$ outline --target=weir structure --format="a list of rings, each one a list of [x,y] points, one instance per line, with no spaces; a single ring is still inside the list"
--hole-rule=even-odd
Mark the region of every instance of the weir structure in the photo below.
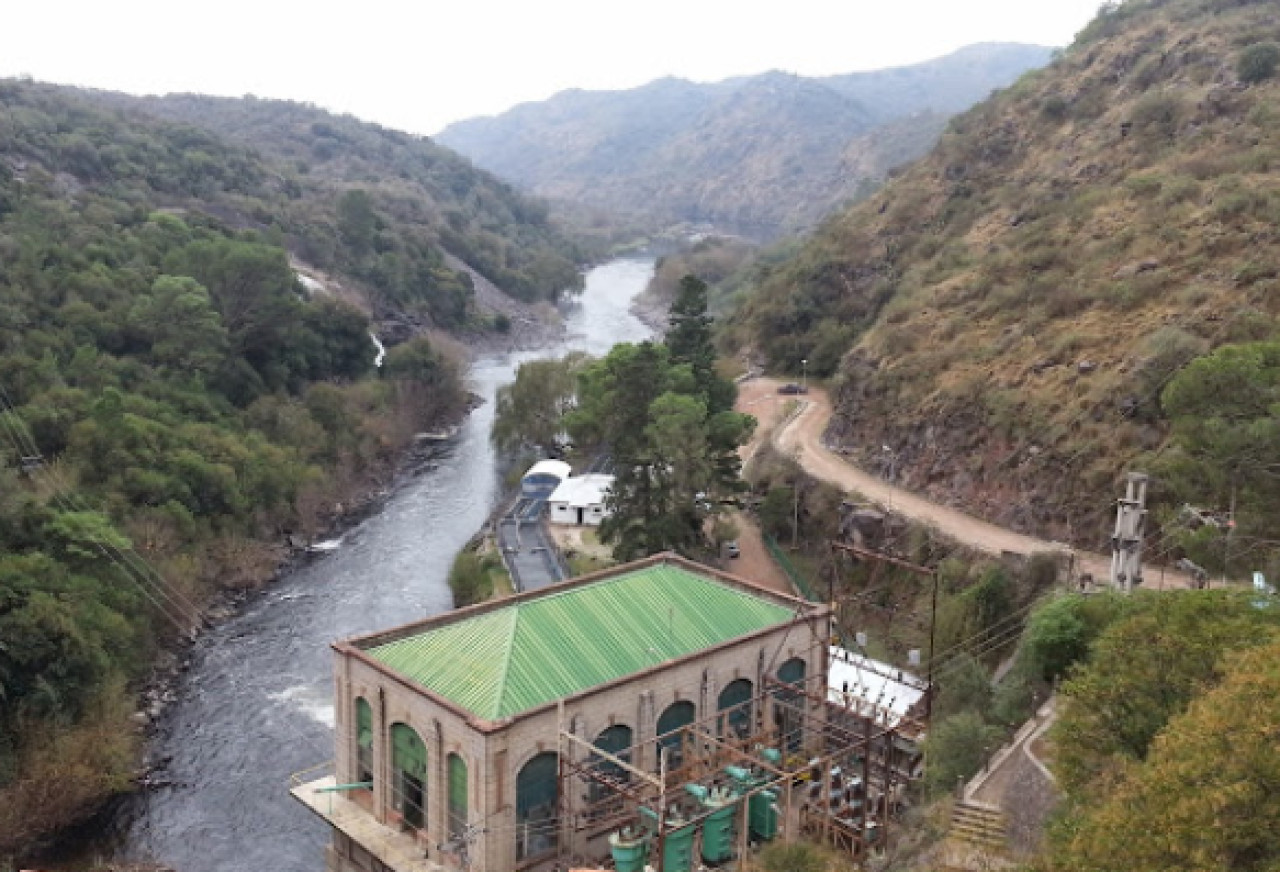
[[[571,723],[561,719],[558,744],[560,791],[558,829],[564,834],[558,863],[569,868],[597,866],[608,859],[619,872],[641,872],[646,866],[660,872],[688,872],[698,864],[717,864],[746,856],[751,844],[806,838],[821,841],[858,859],[888,844],[890,825],[904,805],[907,785],[921,774],[918,744],[926,726],[917,713],[890,722],[873,711],[833,701],[822,675],[790,681],[767,677],[758,693],[731,708],[625,748],[608,751],[574,733]],[[603,833],[609,833],[610,858],[582,848],[597,843]],[[656,766],[638,765],[638,761],[656,761]]]

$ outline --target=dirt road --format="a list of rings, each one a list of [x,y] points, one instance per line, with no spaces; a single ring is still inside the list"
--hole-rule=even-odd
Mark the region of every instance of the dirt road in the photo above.
[[[798,415],[773,432],[774,444],[784,453],[795,456],[810,475],[880,504],[893,513],[936,528],[944,534],[969,546],[994,555],[1009,552],[1026,555],[1042,552],[1074,552],[1076,572],[1086,572],[1104,584],[1110,573],[1110,557],[1071,549],[1066,545],[1039,539],[1002,528],[888,483],[860,469],[824,447],[820,440],[832,413],[830,399],[824,391],[812,387],[806,396],[799,398],[804,404]],[[778,380],[758,377],[740,385],[738,409],[753,414],[761,421],[756,438],[761,439],[771,431],[770,423],[778,421],[789,397],[777,395]],[[1189,587],[1189,579],[1177,573],[1165,572],[1164,587]],[[758,447],[755,443],[747,447],[747,457]]]
[[[738,528],[739,557],[726,559],[724,563],[726,571],[742,576],[772,590],[792,596],[799,596],[787,577],[766,549],[760,529],[751,516],[745,513],[734,511],[728,517]]]

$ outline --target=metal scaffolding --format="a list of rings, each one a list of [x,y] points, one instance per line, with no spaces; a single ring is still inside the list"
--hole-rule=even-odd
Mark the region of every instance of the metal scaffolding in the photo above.
[[[646,863],[658,872],[687,872],[683,863],[668,856],[670,839],[694,840],[690,850],[708,859],[705,833],[713,820],[722,841],[731,832],[737,844],[732,856],[745,857],[751,841],[796,840],[801,834],[828,843],[858,858],[889,839],[889,824],[904,804],[907,783],[917,774],[919,756],[915,744],[924,724],[912,716],[890,725],[852,707],[830,701],[823,675],[789,684],[767,676],[754,697],[702,719],[612,753],[600,748],[561,721],[559,733],[561,860],[571,866],[598,863],[610,855],[605,836],[645,843]],[[731,813],[733,829],[725,829]]]

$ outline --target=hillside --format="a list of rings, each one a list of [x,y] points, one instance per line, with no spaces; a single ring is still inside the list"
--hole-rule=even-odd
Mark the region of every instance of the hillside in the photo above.
[[[0,80],[0,856],[92,812],[103,799],[130,786],[144,714],[137,714],[137,693],[162,648],[195,632],[211,600],[269,580],[293,542],[306,542],[383,484],[415,433],[458,416],[467,404],[458,363],[421,337],[393,347],[377,370],[368,313],[331,295],[306,291],[290,264],[291,244],[313,232],[333,234],[336,257],[358,266],[358,204],[296,181],[260,156],[197,128],[100,107],[72,89]],[[470,291],[414,227],[400,225],[374,208],[371,228],[385,263],[422,271],[402,301],[449,325],[452,299],[465,319]],[[382,295],[389,289],[343,276],[343,282]]]
[[[468,280],[442,263],[444,252],[460,258],[509,295],[526,302],[553,299],[561,292],[581,288],[577,265],[586,255],[548,220],[546,207],[425,137],[411,135],[299,103],[249,97],[237,99],[185,94],[138,98],[116,93],[86,92],[85,97],[103,105],[146,114],[204,129],[228,142],[251,148],[284,180],[301,207],[289,210],[288,247],[307,264],[351,275],[398,307],[441,276],[450,276],[466,287]],[[433,317],[438,325],[455,330],[467,321],[470,292],[467,288]],[[308,214],[307,201],[326,202],[333,215]],[[343,218],[365,227],[340,226]]]
[[[523,104],[497,117],[466,120],[447,127],[436,139],[522,188],[544,196],[569,199],[621,212],[642,213],[665,220],[703,222],[760,239],[807,227],[832,209],[875,188],[890,169],[919,156],[934,142],[942,118],[964,108],[1050,58],[1048,48],[995,44],[969,47],[944,58],[902,68],[821,78],[805,78],[776,71],[704,85],[668,77],[631,90],[612,92],[565,91],[544,102]]]
[[[1277,449],[1273,412],[1277,336],[1280,193],[1280,86],[1274,77],[1280,32],[1274,3],[1221,0],[1135,0],[1104,11],[1054,63],[953,120],[934,150],[868,200],[829,220],[793,259],[767,269],[737,320],[737,337],[781,368],[835,376],[838,416],[831,435],[864,465],[895,471],[902,483],[1019,529],[1100,546],[1109,531],[1119,478],[1133,464],[1152,470],[1159,522],[1152,551],[1165,559],[1185,552],[1210,568],[1224,565],[1224,526],[1215,520],[1195,531],[1175,523],[1175,509],[1185,501],[1215,513],[1237,505],[1236,536],[1268,538],[1279,508],[1265,486]],[[1234,570],[1267,565],[1266,549],[1255,541]]]

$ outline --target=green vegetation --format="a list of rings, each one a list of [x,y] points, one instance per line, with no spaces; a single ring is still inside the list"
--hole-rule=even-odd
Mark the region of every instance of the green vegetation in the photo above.
[[[978,712],[966,710],[940,721],[930,732],[925,744],[925,752],[928,756],[930,764],[926,773],[926,789],[936,795],[952,790],[975,774],[998,748],[1006,733],[1000,728],[987,724]]]
[[[608,497],[611,513],[600,527],[600,540],[613,544],[615,558],[622,561],[669,549],[693,556],[707,551],[707,518],[719,511],[719,499],[741,489],[738,447],[749,438],[755,419],[733,411],[736,387],[716,373],[710,318],[706,313],[706,285],[692,276],[685,278],[670,313],[670,325],[664,345],[649,343],[616,345],[606,358],[586,368],[580,376],[576,408],[565,421],[579,451],[609,450],[617,473]]]
[[[1194,700],[1186,712],[1172,719],[1144,762],[1125,771],[1103,799],[1060,831],[1048,869],[1141,872],[1179,868],[1234,870],[1273,868],[1280,853],[1275,824],[1280,811],[1276,805],[1276,761],[1274,734],[1280,722],[1280,643],[1273,642],[1225,660],[1223,682]],[[1134,827],[1135,820],[1156,824]]]
[[[430,313],[439,326],[452,329],[463,324],[471,289],[469,277],[444,265],[442,250],[457,256],[510,295],[526,301],[554,299],[563,292],[581,289],[583,280],[576,266],[591,253],[580,249],[550,222],[545,204],[528,197],[427,138],[394,131],[299,103],[249,98],[229,99],[186,94],[137,100],[110,94],[108,99],[204,129],[270,157],[284,173],[286,189],[300,195],[297,220],[287,227],[291,246],[308,264],[352,274],[401,305],[431,294],[441,301]],[[338,204],[336,222],[306,206],[312,201]]]
[[[1190,592],[1109,599],[1111,618],[1062,689],[1066,705],[1053,731],[1055,771],[1067,795],[1065,811],[1051,832],[1049,848],[1038,866],[1047,870],[1250,869],[1272,868],[1280,854],[1274,835],[1275,804],[1268,799],[1276,782],[1273,736],[1280,722],[1275,706],[1278,613],[1274,604],[1256,604],[1252,597],[1222,592]]]
[[[1102,548],[1111,518],[1098,511],[1100,494],[1113,494],[1125,468],[1146,468],[1160,475],[1151,492],[1166,533],[1186,540],[1162,556],[1189,556],[1211,568],[1224,564],[1224,528],[1177,534],[1169,528],[1183,502],[1225,519],[1232,502],[1232,469],[1207,454],[1210,443],[1225,453],[1268,450],[1263,416],[1220,433],[1204,405],[1193,408],[1165,388],[1188,362],[1228,346],[1272,342],[1280,333],[1279,243],[1272,231],[1280,214],[1280,153],[1273,144],[1280,127],[1280,81],[1269,70],[1278,31],[1268,4],[1227,0],[1135,0],[1110,5],[1055,62],[953,119],[934,150],[864,201],[829,219],[787,260],[756,270],[751,293],[726,332],[736,350],[759,352],[776,371],[832,377],[837,413],[832,432],[864,467],[887,466],[886,444],[901,484],[943,496],[1003,524]],[[1237,517],[1254,525],[1246,535],[1268,539],[1280,505],[1258,459],[1247,482],[1236,475]],[[1227,568],[1235,575],[1274,566],[1273,548],[1247,539]],[[1240,374],[1267,388],[1266,368]],[[1239,87],[1230,72],[1238,63],[1249,88]]]
[[[199,130],[98,109],[61,89],[2,81],[0,141],[0,690],[0,851],[28,843],[91,811],[104,797],[127,786],[134,759],[133,698],[157,651],[199,626],[201,609],[220,590],[261,584],[276,570],[289,535],[312,536],[334,521],[335,505],[357,499],[386,472],[415,432],[466,404],[456,364],[423,338],[392,348],[382,371],[375,374],[368,317],[334,296],[307,297],[290,267],[283,231],[296,218],[267,164]]]
[[[534,360],[523,363],[518,368],[515,381],[497,389],[495,421],[491,436],[498,450],[509,456],[528,452],[537,456],[561,457],[568,448],[568,435],[564,429],[565,416],[575,407],[578,376],[591,360],[585,353],[572,353],[561,359]]]
[[[657,263],[654,275],[645,291],[646,296],[667,306],[674,300],[684,277],[694,275],[713,289],[720,287],[748,263],[757,249],[754,245],[736,238],[709,236],[680,251],[660,258]],[[716,301],[709,296],[708,305],[711,311],[717,311]]]
[[[806,842],[796,842],[791,844],[777,843],[768,846],[760,853],[760,865],[767,872],[824,872],[829,866],[819,847]]]
[[[492,551],[481,552],[477,549],[469,547],[458,554],[449,575],[448,584],[453,594],[455,607],[460,608],[488,600],[497,593],[510,593],[510,580],[505,571],[500,557]]]
[[[1241,81],[1247,84],[1256,84],[1272,77],[1275,73],[1280,60],[1280,46],[1273,42],[1265,42],[1251,45],[1242,52],[1237,63],[1237,73]]]
[[[755,419],[733,411],[737,387],[717,372],[705,283],[690,275],[683,280],[670,310],[670,327],[664,343],[620,344],[601,360],[590,361],[580,356],[522,365],[514,385],[500,393],[494,437],[507,452],[533,446],[544,452],[587,458],[603,453],[611,454],[617,475],[609,496],[611,514],[600,527],[600,540],[613,545],[614,558],[623,561],[669,549],[692,556],[710,554],[717,527],[707,520],[720,512],[720,500],[742,490],[737,448],[749,438]]]
[[[1276,497],[1276,483],[1280,478],[1280,423],[1275,414],[1280,405],[1280,341],[1223,346],[1210,355],[1195,360],[1172,379],[1162,393],[1161,404],[1170,420],[1173,434],[1172,451],[1165,453],[1157,467],[1171,505],[1234,506],[1238,520],[1234,526],[1208,524],[1193,530],[1177,525],[1176,511],[1166,511],[1165,521],[1176,534],[1181,549],[1200,565],[1215,572],[1230,572],[1230,536],[1237,544],[1237,569],[1246,566],[1274,571],[1278,563],[1266,545],[1280,522],[1280,502]]]

